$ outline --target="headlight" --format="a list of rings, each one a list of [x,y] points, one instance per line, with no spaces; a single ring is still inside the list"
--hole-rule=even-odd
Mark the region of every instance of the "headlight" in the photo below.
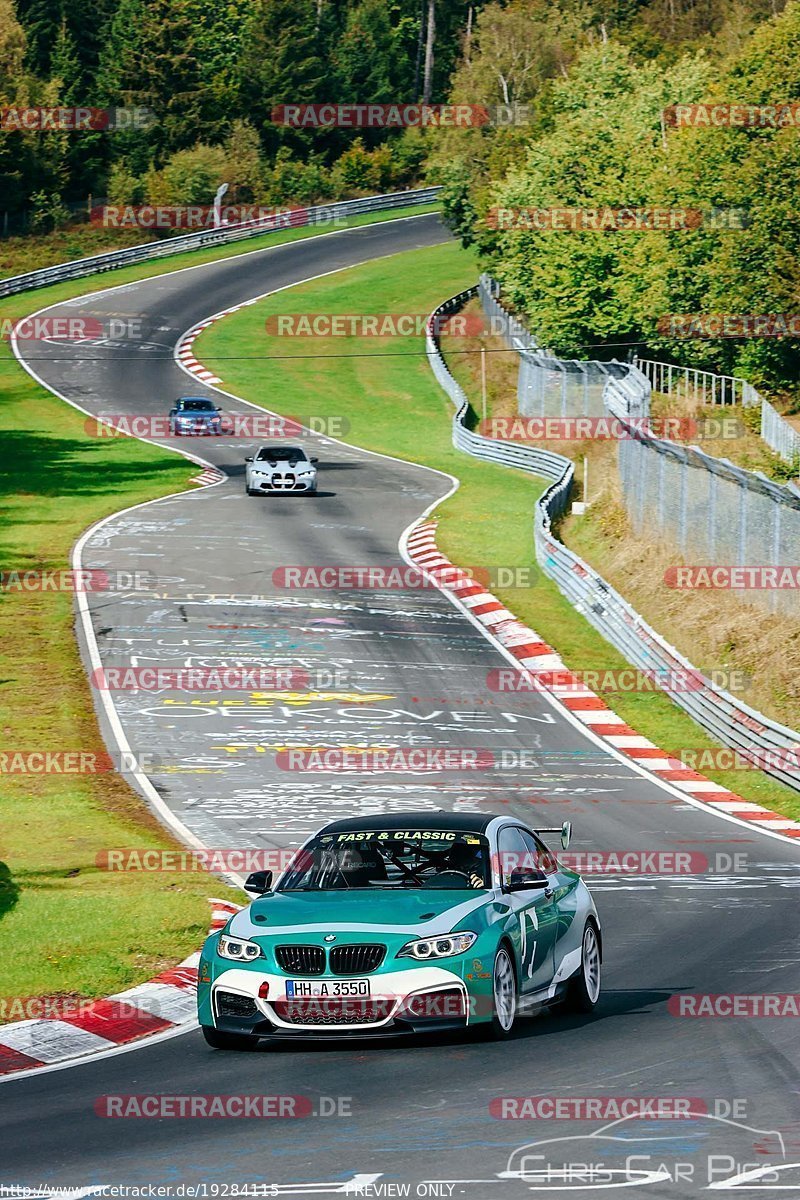
[[[253,942],[224,935],[220,935],[217,950],[221,957],[239,962],[251,961],[262,956],[261,948]]]
[[[464,953],[472,946],[477,939],[477,934],[470,931],[425,939],[415,940],[408,943],[399,951],[397,957],[411,957],[421,961],[452,956]]]

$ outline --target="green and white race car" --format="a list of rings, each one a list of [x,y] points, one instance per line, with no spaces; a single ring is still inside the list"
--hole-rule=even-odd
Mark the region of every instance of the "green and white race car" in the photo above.
[[[600,923],[591,895],[578,874],[562,866],[537,835],[560,832],[562,847],[569,845],[570,823],[557,830],[531,830],[513,818],[461,813],[427,812],[341,820],[326,826],[300,849],[273,889],[271,871],[255,872],[245,886],[259,897],[206,940],[199,965],[198,1013],[207,1043],[219,1049],[244,1049],[263,1039],[378,1036],[483,1027],[489,1036],[508,1037],[518,1016],[545,1005],[590,1012],[599,999],[602,950]]]

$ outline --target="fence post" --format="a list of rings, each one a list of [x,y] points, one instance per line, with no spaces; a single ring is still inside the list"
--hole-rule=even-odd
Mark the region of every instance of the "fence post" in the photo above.
[[[717,476],[712,470],[709,474],[707,526],[707,538],[709,558],[714,561],[716,555],[716,515],[717,493]]]
[[[688,464],[688,453],[681,465],[680,488],[679,544],[682,553],[685,554],[687,549],[687,512],[688,490],[688,472],[690,468]]]
[[[782,507],[780,503],[772,499],[772,543],[771,550],[772,554],[771,565],[780,565],[781,559],[780,546]],[[781,593],[775,588],[771,598],[771,608],[774,613],[781,607]]]
[[[662,452],[659,456],[658,491],[658,501],[657,508],[659,529],[663,531],[665,522],[665,487],[666,465],[666,457]]]

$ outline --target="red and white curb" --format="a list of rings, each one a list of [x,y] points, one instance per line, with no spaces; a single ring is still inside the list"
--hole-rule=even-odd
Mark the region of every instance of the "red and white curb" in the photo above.
[[[196,952],[181,963],[145,983],[103,999],[76,1006],[76,1013],[55,1018],[28,1019],[0,1026],[0,1076],[47,1066],[96,1054],[195,1022],[195,997],[200,953]],[[210,933],[220,929],[241,906],[214,898]]]
[[[217,313],[192,327],[182,336],[176,347],[175,358],[180,366],[206,384],[217,384],[223,381],[206,368],[195,356],[192,349],[194,341],[206,328],[227,316],[231,315],[252,304],[256,301],[249,300]]]
[[[202,329],[212,322],[205,321],[200,323],[184,334],[177,347],[176,356],[181,365],[189,372],[205,383],[214,384],[222,381],[199,362],[193,354],[192,345]]]
[[[191,478],[190,482],[203,486],[208,486],[220,482],[226,478],[225,474],[217,469],[209,466],[196,476]]]
[[[534,677],[539,673],[558,673],[557,683],[541,681],[541,689],[548,692],[576,719],[590,728],[593,733],[653,775],[708,807],[789,838],[800,838],[800,823],[747,800],[686,766],[633,729],[566,667],[555,650],[541,639],[531,628],[523,624],[494,596],[441,554],[436,545],[436,523],[429,521],[417,526],[408,536],[407,547],[410,558],[443,589],[450,592],[519,662],[520,666]]]

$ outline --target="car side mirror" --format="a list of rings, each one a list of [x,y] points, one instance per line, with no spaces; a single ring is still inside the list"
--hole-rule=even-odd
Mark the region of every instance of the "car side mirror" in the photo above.
[[[572,825],[571,821],[564,821],[561,830],[561,845],[564,850],[568,849],[571,840],[572,830]]]
[[[245,891],[258,895],[264,895],[271,891],[273,876],[273,872],[269,870],[262,870],[251,873],[247,878],[244,885]]]
[[[513,892],[530,889],[545,889],[549,887],[549,882],[544,872],[539,871],[512,872],[504,889],[507,892]]]
[[[245,462],[253,462],[254,460],[254,456],[248,456],[245,458]]]
[[[318,457],[311,457],[310,460],[311,463],[316,465],[319,461]]]

